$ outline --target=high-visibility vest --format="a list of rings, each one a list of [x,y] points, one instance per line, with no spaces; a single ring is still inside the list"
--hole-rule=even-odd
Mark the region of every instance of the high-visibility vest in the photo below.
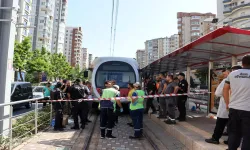
[[[133,104],[134,103],[130,103],[130,110],[144,109],[142,108],[144,108],[143,104],[144,98],[138,98],[136,102]],[[145,96],[145,92],[142,90],[138,90],[134,91],[137,93],[137,96]]]
[[[117,94],[117,90],[116,90],[113,88],[106,88],[108,89],[104,89],[102,94],[102,98],[115,98]],[[101,100],[100,103],[100,108],[110,108],[114,109],[116,104],[116,101],[114,100]]]
[[[133,100],[129,97],[132,97],[132,93],[133,94],[135,90],[133,89],[131,89],[128,94],[128,98],[129,96],[128,101],[132,101]]]

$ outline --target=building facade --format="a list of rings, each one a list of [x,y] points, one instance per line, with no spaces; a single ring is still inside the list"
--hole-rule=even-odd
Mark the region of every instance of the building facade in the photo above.
[[[35,28],[31,28],[30,31],[29,35],[32,37],[32,49],[41,49],[43,46],[47,51],[52,52],[51,48],[53,37],[53,30],[54,16],[55,4],[55,0],[34,0],[32,1],[31,22],[31,26],[35,26]]]
[[[213,24],[208,22],[204,22],[205,19],[210,18],[215,18],[216,15],[211,13],[192,13],[178,12],[177,15],[178,22],[178,26],[179,42],[179,46],[182,47],[189,43],[194,41],[198,39],[200,37],[214,30],[215,30],[215,28]]]
[[[146,62],[146,54],[145,50],[137,50],[136,53],[136,59],[138,63],[140,69],[146,66],[147,65]]]
[[[76,67],[74,66],[79,65],[82,70],[82,64],[81,62],[83,57],[82,52],[82,31],[81,27],[66,27],[64,45],[64,53],[62,53],[66,56],[66,60],[70,63],[72,67]]]
[[[68,3],[67,2],[67,0],[56,0],[55,7],[54,16],[53,33],[53,39],[51,47],[52,51],[52,53],[63,53],[64,49],[65,30],[66,26],[67,7]]]
[[[249,22],[250,16],[250,0],[217,0],[217,12],[219,20],[219,24],[222,25],[227,25],[243,29],[250,30],[250,20]]]
[[[31,23],[30,25],[30,21],[32,6],[32,0],[19,0],[18,3],[19,7],[18,11],[17,24],[18,28],[16,29],[16,33],[15,40],[19,42],[22,42],[25,37],[29,36],[29,30]]]
[[[164,49],[167,49],[165,48],[164,48],[165,38],[158,38],[156,39],[148,40],[145,42],[146,64],[149,64],[158,59],[164,56]]]
[[[179,36],[178,34],[174,34],[174,35],[169,36],[171,37],[166,37],[164,44],[164,55],[166,55],[178,49],[179,47]]]
[[[92,66],[93,58],[93,54],[88,54],[88,66],[91,67]]]
[[[82,48],[82,53],[83,53],[82,57],[83,55],[82,59],[83,57],[82,64],[84,69],[87,69],[88,67],[88,49],[86,48]]]

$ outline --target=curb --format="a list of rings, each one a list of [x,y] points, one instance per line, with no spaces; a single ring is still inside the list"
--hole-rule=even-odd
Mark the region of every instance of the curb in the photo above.
[[[184,144],[187,149],[190,150],[224,150],[228,147],[225,145],[215,145],[207,143],[204,140],[211,137],[211,134],[208,133],[187,123],[188,122],[178,122],[177,125],[168,125],[163,122],[164,121],[159,119],[155,116],[157,115],[149,115],[149,118],[153,120],[154,122],[158,124],[174,137],[178,140],[183,144]]]

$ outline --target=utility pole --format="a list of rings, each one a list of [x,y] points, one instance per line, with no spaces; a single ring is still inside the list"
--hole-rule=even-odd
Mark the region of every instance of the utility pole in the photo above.
[[[10,102],[11,90],[11,81],[13,74],[13,63],[14,49],[14,45],[16,29],[17,12],[18,8],[18,0],[0,0],[0,86],[0,103],[6,103]],[[10,108],[11,107],[8,106],[4,107],[0,107],[0,120],[9,116]],[[9,123],[8,120],[4,120],[6,121],[0,121],[0,133],[9,127]]]

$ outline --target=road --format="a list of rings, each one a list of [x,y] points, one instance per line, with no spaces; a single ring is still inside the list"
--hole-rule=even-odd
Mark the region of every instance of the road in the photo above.
[[[31,108],[30,109],[26,109],[24,106],[19,108],[15,108],[13,111],[13,116],[17,116],[28,112],[31,111],[35,110],[35,104],[33,103]],[[40,103],[38,104],[38,108],[40,108],[44,105],[41,103]]]

